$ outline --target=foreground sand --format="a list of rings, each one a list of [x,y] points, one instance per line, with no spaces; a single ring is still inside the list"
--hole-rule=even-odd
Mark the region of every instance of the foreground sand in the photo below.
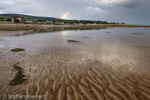
[[[12,52],[8,49],[4,49],[0,50],[0,92],[0,100],[9,100],[8,97],[4,98],[4,96],[20,94],[19,95],[25,96],[30,94],[35,96],[36,95],[41,95],[41,100],[150,100],[150,78],[149,67],[145,67],[148,69],[141,70],[142,66],[136,69],[136,65],[128,63],[122,64],[122,62],[115,60],[109,62],[104,59],[99,59],[97,56],[92,58],[90,50],[84,51],[79,52],[80,48],[62,47],[57,47],[49,48],[41,50],[35,53],[28,51],[21,52],[15,53]],[[21,84],[14,86],[9,85],[11,80],[13,79],[17,72],[13,67],[14,63],[15,64],[25,71],[22,72],[26,75],[25,79],[27,79]],[[25,98],[17,98],[14,100],[40,100],[38,99]],[[145,66],[149,66],[149,62],[145,62]],[[148,55],[148,51],[146,51],[144,55]]]
[[[3,97],[4,94],[10,95],[8,94],[17,95],[15,94],[25,95],[29,94],[36,95],[46,95],[46,99],[45,100],[149,100],[150,96],[150,81],[149,74],[144,73],[140,74],[136,72],[129,71],[129,69],[123,66],[121,66],[117,68],[114,66],[104,64],[98,60],[90,59],[83,60],[79,58],[79,55],[69,53],[67,53],[71,51],[66,49],[61,49],[52,53],[51,56],[47,54],[43,54],[37,55],[17,65],[20,66],[24,69],[25,69],[25,73],[27,76],[27,81],[23,84],[16,86],[5,85],[8,81],[4,77],[4,79],[0,81],[4,81],[0,84],[5,86],[3,87],[2,85],[0,92],[1,94],[0,99],[3,100]],[[9,68],[13,69],[12,66],[7,65],[9,66],[2,70],[1,72],[2,77],[3,77],[2,73],[5,73]],[[8,79],[12,79],[15,74],[15,72],[10,72]],[[23,56],[25,55],[21,54],[19,55],[14,55],[17,57]],[[72,58],[71,60],[70,56],[74,56],[73,60]],[[10,100],[8,99],[4,99],[5,100]],[[19,99],[14,99],[17,100],[21,100]],[[25,100],[29,100],[31,99],[27,99]],[[28,67],[31,66],[33,67]],[[44,100],[43,98],[41,99]]]

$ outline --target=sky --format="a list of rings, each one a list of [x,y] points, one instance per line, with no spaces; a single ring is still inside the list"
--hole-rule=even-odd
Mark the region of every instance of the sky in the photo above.
[[[98,20],[112,22],[120,22],[118,23],[124,22],[128,24],[129,24],[150,25],[150,0],[0,0],[0,14],[11,14],[9,13],[15,14],[17,13],[22,14],[26,14],[40,16],[44,16],[60,18],[67,19],[89,20]]]

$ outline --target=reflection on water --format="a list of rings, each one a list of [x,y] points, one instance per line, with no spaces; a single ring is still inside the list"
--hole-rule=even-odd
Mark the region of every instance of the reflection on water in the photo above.
[[[111,64],[115,65],[119,63],[124,65],[127,64],[131,66],[136,66],[134,65],[146,67],[150,65],[149,61],[150,59],[150,29],[148,28],[108,28],[110,29],[92,30],[76,30],[55,32],[51,32],[40,34],[41,33],[22,36],[14,37],[10,37],[3,41],[3,42],[0,46],[3,47],[11,49],[16,48],[23,48],[27,50],[25,51],[32,51],[29,53],[44,52],[44,50],[51,50],[52,48],[59,47],[65,47],[70,48],[77,49],[77,53],[81,54],[83,59],[96,59],[101,60],[107,63],[111,63]],[[69,40],[73,40],[80,41],[80,43],[72,43],[66,42]],[[131,34],[133,33],[141,33],[141,35]],[[87,38],[82,38],[84,37],[89,37]]]
[[[6,48],[5,47],[4,42],[6,39],[6,37],[1,37],[0,35],[0,49]]]

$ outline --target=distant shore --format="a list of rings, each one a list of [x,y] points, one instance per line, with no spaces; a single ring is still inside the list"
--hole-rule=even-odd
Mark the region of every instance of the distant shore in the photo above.
[[[62,27],[67,28],[80,28],[95,29],[103,28],[107,27],[105,28],[110,27],[150,27],[150,26],[142,25],[137,25],[123,24],[106,24],[92,25],[55,25],[41,24],[0,24],[0,31],[19,31],[34,30],[38,29],[53,28],[64,28]]]

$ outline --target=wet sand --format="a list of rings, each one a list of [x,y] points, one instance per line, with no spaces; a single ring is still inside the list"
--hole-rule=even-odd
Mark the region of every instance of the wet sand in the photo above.
[[[1,41],[3,45],[0,50],[0,100],[12,100],[14,99],[8,99],[8,94],[14,95],[18,94],[22,96],[33,95],[41,96],[41,100],[149,100],[150,98],[150,59],[150,33],[149,35],[150,29],[140,28],[110,28],[112,29],[107,29],[84,31],[66,31],[56,32],[41,34],[33,34],[24,36],[12,37],[8,37]],[[10,85],[11,81],[16,78],[19,68],[21,72],[25,76],[16,81],[16,85]],[[13,52],[10,50],[18,47],[25,49],[25,51],[17,52]],[[34,99],[28,98],[23,97],[22,100],[39,100],[38,98]],[[68,40],[75,40],[81,42],[68,42]],[[142,35],[134,34],[136,32],[142,32]],[[20,80],[24,82],[19,85]],[[16,98],[15,100],[21,100],[20,98]],[[6,98],[2,97],[6,95]],[[14,65],[19,67],[14,67]]]

